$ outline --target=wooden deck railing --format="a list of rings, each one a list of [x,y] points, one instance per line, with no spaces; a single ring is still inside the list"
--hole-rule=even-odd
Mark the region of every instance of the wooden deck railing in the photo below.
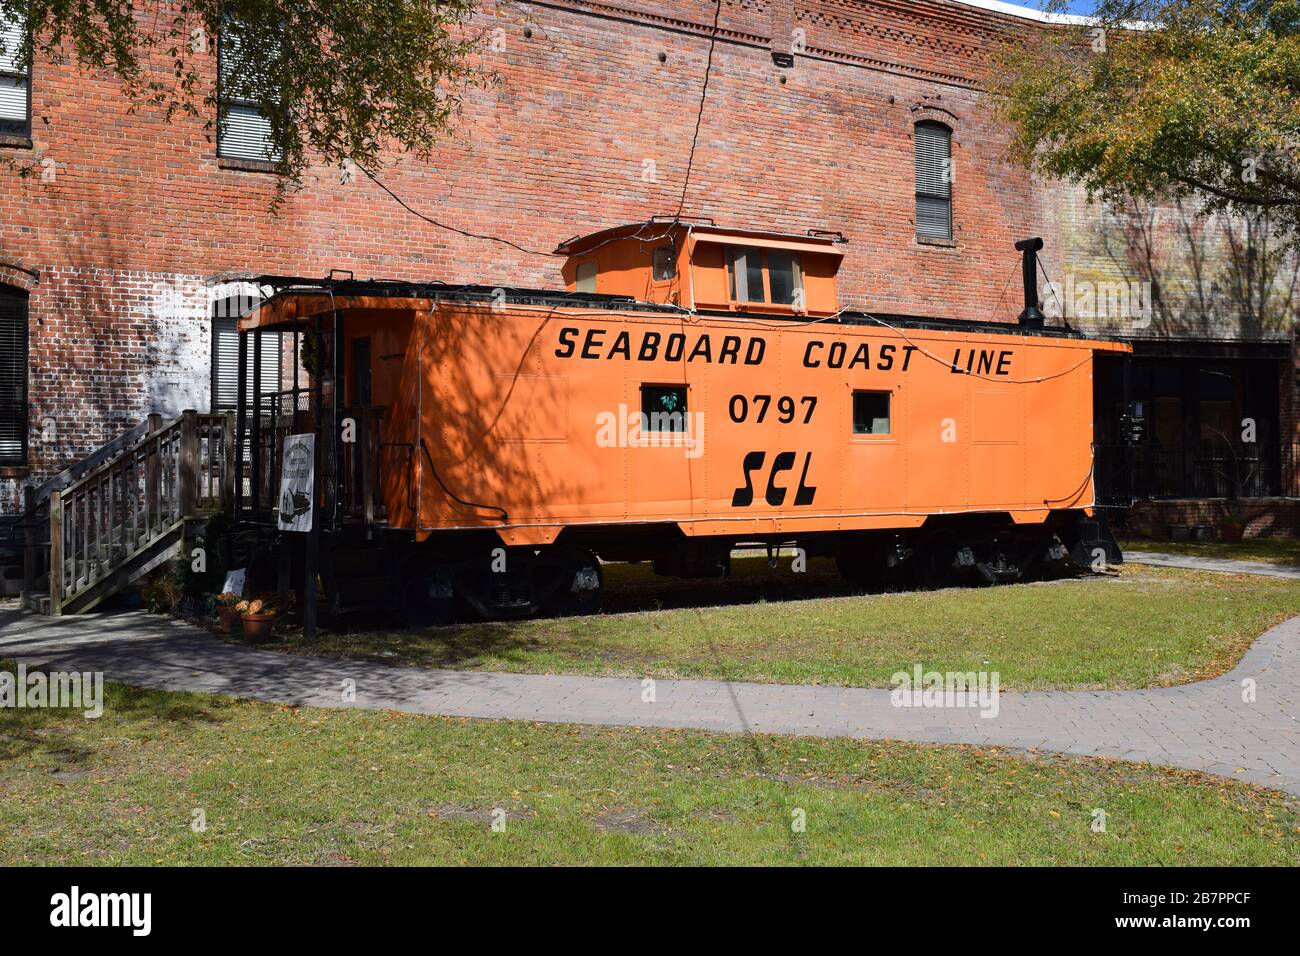
[[[147,433],[135,443],[64,488],[50,493],[50,612],[56,614],[80,597],[129,571],[131,566],[160,546],[173,546],[185,519],[221,510],[233,500],[233,424],[226,415],[200,415],[192,410],[165,424],[159,416],[150,416]]]

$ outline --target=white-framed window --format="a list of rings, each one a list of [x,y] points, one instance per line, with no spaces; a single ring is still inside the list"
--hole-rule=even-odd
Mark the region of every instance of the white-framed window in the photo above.
[[[918,238],[952,240],[952,181],[951,129],[935,121],[925,121],[915,125],[914,136],[916,190],[916,206],[915,225]]]
[[[257,103],[241,94],[245,92],[237,74],[240,50],[240,38],[232,28],[228,17],[223,24],[218,40],[218,88],[217,92],[218,112],[218,156],[224,158],[270,162],[279,162],[283,157],[281,152],[273,146],[271,124]]]
[[[737,303],[761,303],[770,302],[775,305],[794,306],[803,301],[801,260],[797,253],[785,250],[750,247],[727,247],[729,292],[731,300]]]
[[[19,64],[21,48],[26,37],[26,25],[24,19],[5,20],[0,16],[0,44],[4,49],[0,56],[0,134],[15,136],[30,136],[31,98],[30,72]]]

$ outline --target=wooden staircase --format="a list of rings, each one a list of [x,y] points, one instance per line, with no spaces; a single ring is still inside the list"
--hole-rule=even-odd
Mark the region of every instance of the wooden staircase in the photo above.
[[[32,527],[40,527],[43,512],[48,526],[48,595],[33,595],[33,608],[56,615],[83,613],[183,552],[187,524],[219,512],[233,501],[234,449],[232,417],[221,415],[201,415],[191,409],[168,423],[156,415],[121,439],[110,453],[97,452],[95,466],[81,469],[83,473],[50,489],[46,503],[29,499],[25,516],[29,543],[27,579],[34,581]]]

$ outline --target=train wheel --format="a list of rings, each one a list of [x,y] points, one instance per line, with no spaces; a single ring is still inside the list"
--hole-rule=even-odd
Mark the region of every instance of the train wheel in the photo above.
[[[457,605],[451,573],[428,561],[419,561],[403,569],[403,585],[405,589],[407,615],[411,622],[423,626],[446,626],[457,618]]]
[[[599,561],[592,552],[581,551],[565,555],[559,567],[560,578],[553,594],[546,602],[544,609],[547,613],[563,616],[589,614],[599,611],[603,597],[603,571]]]

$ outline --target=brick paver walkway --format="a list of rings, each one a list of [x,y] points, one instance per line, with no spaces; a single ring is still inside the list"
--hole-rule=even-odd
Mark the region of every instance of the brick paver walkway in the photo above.
[[[0,611],[0,655],[53,668],[103,671],[107,680],[157,689],[202,691],[294,705],[367,708],[468,717],[599,724],[994,745],[1096,755],[1202,770],[1300,793],[1300,616],[1263,634],[1230,675],[1197,684],[1141,691],[1003,693],[996,718],[984,718],[973,708],[901,708],[891,705],[889,690],[671,680],[656,681],[654,703],[644,701],[642,681],[632,679],[446,671],[300,657],[227,644],[192,626],[139,612],[54,618]],[[1255,681],[1255,701],[1243,701],[1243,680]],[[355,702],[343,700],[347,681],[355,682]]]

